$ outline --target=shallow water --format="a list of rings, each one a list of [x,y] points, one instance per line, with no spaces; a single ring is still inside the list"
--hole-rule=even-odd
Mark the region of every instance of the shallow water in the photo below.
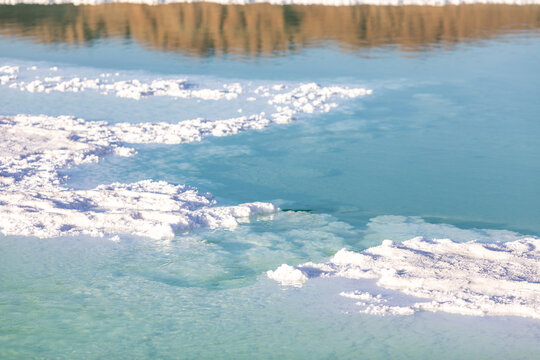
[[[159,46],[142,45],[133,38],[104,37],[81,44],[62,41],[35,43],[49,29],[29,22],[21,33],[1,33],[0,54],[7,61],[66,68],[75,73],[129,72],[135,78],[152,78],[176,74],[218,82],[317,82],[323,84],[352,84],[374,89],[372,96],[349,101],[330,113],[303,116],[293,123],[189,144],[135,146],[139,154],[130,158],[109,156],[97,164],[83,165],[64,171],[72,188],[92,188],[99,184],[150,179],[189,184],[214,194],[222,204],[236,204],[249,201],[271,201],[288,211],[256,219],[233,230],[201,230],[179,234],[171,241],[157,241],[122,235],[118,243],[105,238],[66,238],[44,239],[10,236],[0,236],[0,357],[5,358],[135,358],[155,357],[162,358],[474,358],[527,359],[539,353],[539,321],[510,317],[473,317],[433,313],[382,317],[358,314],[353,303],[337,294],[345,289],[357,289],[351,280],[313,279],[301,288],[283,288],[263,274],[283,263],[294,264],[325,261],[340,249],[363,250],[388,238],[399,241],[418,236],[452,238],[456,240],[507,241],[510,231],[528,235],[540,235],[540,155],[538,114],[540,41],[534,20],[527,30],[495,26],[490,36],[463,35],[464,41],[426,38],[412,52],[395,44],[375,43],[343,48],[343,41],[311,34],[315,41],[292,40],[294,51],[261,54],[245,51],[219,56],[214,51],[202,59],[184,48],[161,51]],[[29,93],[0,86],[0,101],[3,116],[23,113],[57,115],[66,114],[110,122],[177,121],[202,116],[232,115],[240,104],[202,106],[198,103],[163,98],[125,99],[90,93]],[[505,231],[485,233],[483,228]]]

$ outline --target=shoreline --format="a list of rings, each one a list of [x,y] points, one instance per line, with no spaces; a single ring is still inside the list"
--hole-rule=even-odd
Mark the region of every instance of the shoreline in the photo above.
[[[123,3],[153,5],[158,5],[180,3],[210,3],[226,5],[243,5],[262,4],[281,5],[285,6],[290,5],[312,5],[335,6],[350,6],[365,5],[388,6],[443,6],[473,4],[484,4],[531,5],[540,4],[540,0],[454,0],[0,0],[0,5],[19,5],[23,4],[44,5],[56,5],[71,4],[76,6],[83,5],[98,5],[110,3]]]

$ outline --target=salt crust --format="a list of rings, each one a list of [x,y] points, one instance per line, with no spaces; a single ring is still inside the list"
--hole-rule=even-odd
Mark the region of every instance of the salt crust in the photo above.
[[[296,87],[289,87],[281,84],[273,87],[258,87],[253,93],[275,107],[275,112],[268,115],[261,113],[214,121],[202,118],[184,121],[174,124],[162,122],[132,124],[128,123],[110,124],[98,121],[87,121],[67,116],[56,117],[23,115],[0,117],[0,227],[4,234],[46,237],[82,234],[101,236],[108,234],[126,233],[155,238],[172,238],[175,232],[201,227],[218,228],[233,228],[255,214],[275,212],[278,208],[272,204],[259,202],[230,206],[218,206],[209,194],[203,194],[188,186],[148,180],[130,184],[117,183],[99,186],[91,190],[75,190],[66,188],[57,170],[75,165],[96,162],[105,155],[134,156],[136,151],[122,144],[162,143],[173,144],[197,141],[209,136],[225,136],[252,129],[261,129],[274,123],[287,123],[302,113],[326,112],[337,106],[331,99],[340,98],[348,99],[372,93],[368,90],[337,87],[322,87],[316,84],[302,84]],[[188,90],[173,86],[168,81],[153,81],[147,84],[135,80],[129,82],[129,96],[137,99],[141,96],[178,96],[179,92],[189,97],[229,101],[231,94],[240,94],[243,90],[239,84],[225,84],[224,90],[214,91],[208,89]],[[23,84],[16,82],[22,70],[16,66],[2,66],[0,70],[0,78],[25,91],[82,91],[95,88],[84,81],[63,80],[61,76],[44,79],[48,86]],[[116,96],[124,96],[122,92],[118,93],[118,81],[113,86]],[[35,71],[35,66],[25,69]],[[98,86],[110,86],[104,82]]]
[[[518,5],[535,4],[540,3],[540,0],[0,0],[0,4],[42,4],[46,5],[55,4],[64,4],[69,3],[77,5],[96,5],[105,3],[124,2],[153,5],[184,2],[188,3],[201,2],[210,2],[224,4],[237,4],[242,5],[260,3],[267,3],[279,5],[317,5],[340,6],[346,6],[367,4],[372,5],[420,5],[441,6],[448,5],[481,3],[486,4],[514,4]]]
[[[400,243],[386,240],[380,245],[358,253],[342,249],[327,263],[320,264],[308,263],[295,267],[283,265],[276,270],[266,273],[269,277],[286,285],[290,285],[293,278],[295,287],[313,277],[342,277],[352,279],[377,279],[378,286],[429,300],[416,302],[410,306],[394,306],[381,296],[361,291],[343,292],[339,295],[356,300],[363,313],[379,315],[409,315],[419,311],[443,312],[473,316],[496,315],[519,316],[540,319],[540,238],[526,237],[511,242],[486,244],[473,241],[460,243],[447,239],[436,239],[430,240],[420,236]]]
[[[268,271],[267,274],[269,278],[280,282],[281,284],[291,286],[302,286],[303,283],[308,280],[308,277],[300,270],[288,265],[284,264],[274,271]]]
[[[12,88],[34,93],[71,92],[97,91],[102,94],[138,100],[155,96],[164,96],[176,98],[216,101],[220,100],[224,101],[236,99],[245,92],[247,102],[259,99],[274,107],[274,111],[268,116],[263,112],[229,120],[229,130],[233,128],[240,130],[265,127],[271,123],[287,123],[293,120],[298,113],[306,113],[327,112],[339,105],[335,102],[330,102],[331,99],[340,98],[348,99],[371,94],[372,90],[361,88],[350,88],[335,86],[323,87],[314,83],[303,84],[296,86],[277,84],[270,86],[260,86],[254,89],[244,89],[240,83],[225,83],[218,89],[205,88],[193,82],[183,79],[158,79],[146,82],[138,79],[120,80],[115,80],[120,74],[104,73],[95,78],[62,76],[62,71],[54,66],[54,71],[60,74],[56,76],[36,75],[37,66],[33,66],[23,69],[19,66],[2,66],[0,70],[0,84]],[[208,123],[206,120],[198,119],[193,121],[193,125],[198,129],[204,127],[201,122]],[[220,127],[224,131],[223,135],[234,134]],[[215,127],[213,135],[217,136],[219,128]],[[150,131],[147,126],[142,132]],[[155,134],[151,134],[150,138],[155,139]],[[169,140],[175,143],[179,140]],[[140,130],[137,136],[142,135]]]
[[[0,85],[4,85],[24,91],[40,93],[61,92],[82,92],[88,90],[94,90],[106,94],[126,98],[139,99],[152,96],[166,96],[189,99],[193,98],[207,100],[235,99],[242,91],[242,87],[236,83],[223,85],[222,89],[199,89],[193,84],[184,79],[159,79],[148,82],[143,82],[137,79],[114,81],[118,74],[100,74],[98,78],[55,76],[34,76],[33,72],[31,80],[17,81],[22,73],[38,70],[35,66],[23,70],[18,66],[2,66],[0,70]],[[59,71],[58,67],[51,67],[50,71]]]
[[[258,202],[225,207],[216,205],[210,194],[203,194],[188,186],[171,184],[161,181],[146,180],[131,184],[116,183],[108,185],[101,185],[91,190],[72,190],[63,186],[58,170],[73,165],[94,162],[106,154],[135,155],[134,150],[120,146],[125,137],[134,142],[136,138],[133,133],[122,130],[122,124],[111,126],[103,122],[90,122],[70,117],[56,117],[19,115],[12,117],[0,117],[0,226],[4,234],[46,237],[83,234],[102,237],[106,234],[126,233],[158,239],[174,237],[174,232],[201,227],[218,228],[234,228],[241,221],[259,213],[269,213],[278,210],[273,204]],[[151,137],[145,136],[140,142],[149,142]],[[180,132],[181,124],[176,124],[176,130]],[[186,137],[179,136],[178,143]],[[160,141],[158,130],[156,142]],[[155,129],[158,125],[152,124]]]
[[[17,75],[19,71],[19,67],[17,66],[1,66],[0,69],[0,85],[3,85],[8,84],[17,79]]]

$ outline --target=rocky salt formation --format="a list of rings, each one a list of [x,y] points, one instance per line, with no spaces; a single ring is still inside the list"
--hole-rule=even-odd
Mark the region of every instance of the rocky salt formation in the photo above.
[[[65,179],[59,175],[58,170],[81,164],[96,162],[105,155],[134,156],[137,152],[125,144],[144,144],[153,143],[174,144],[199,141],[207,137],[232,135],[243,131],[262,129],[272,124],[287,123],[302,115],[327,112],[338,106],[339,99],[347,100],[370,94],[371,90],[333,86],[321,86],[317,84],[279,84],[259,86],[253,89],[234,83],[218,83],[218,88],[206,87],[186,80],[166,79],[142,80],[138,79],[118,80],[118,74],[102,74],[96,78],[68,75],[55,66],[44,71],[34,66],[7,65],[0,67],[0,85],[27,92],[61,92],[66,93],[98,91],[105,96],[125,97],[137,100],[157,96],[169,96],[173,102],[178,98],[200,101],[231,101],[241,95],[273,110],[269,113],[262,112],[225,119],[200,118],[172,123],[160,122],[108,124],[102,121],[87,121],[70,116],[22,115],[0,117],[0,229],[5,234],[47,237],[83,234],[98,236],[109,234],[126,233],[154,238],[172,238],[176,232],[202,227],[217,228],[233,228],[255,214],[276,212],[277,207],[272,204],[259,202],[229,206],[219,206],[209,194],[202,194],[192,187],[148,180],[130,184],[117,183],[101,185],[92,190],[74,190],[65,186]]]
[[[340,295],[354,300],[362,313],[378,315],[411,315],[418,311],[443,312],[474,316],[497,315],[519,316],[540,319],[540,239],[531,237],[522,237],[516,240],[504,243],[481,243],[473,241],[461,243],[446,239],[429,239],[419,237],[399,243],[387,239],[379,246],[373,247],[361,252],[354,252],[343,249],[338,252],[325,264],[306,263],[295,267],[284,264],[274,271],[268,271],[267,276],[285,285],[300,286],[314,277],[321,277],[331,279],[341,278],[356,279],[376,279],[378,287],[394,290],[418,298],[426,299],[406,306],[393,304],[391,300],[381,295],[362,290],[344,291]]]

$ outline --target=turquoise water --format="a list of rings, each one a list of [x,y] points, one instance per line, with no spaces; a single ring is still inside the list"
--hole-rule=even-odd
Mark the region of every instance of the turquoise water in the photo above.
[[[391,214],[427,217],[435,221],[470,227],[505,229],[536,235],[540,234],[540,194],[538,190],[540,175],[540,147],[537,136],[540,132],[538,95],[540,39],[515,36],[477,46],[464,46],[453,51],[433,51],[413,57],[405,57],[396,51],[379,52],[376,58],[360,58],[330,49],[309,51],[290,60],[292,69],[296,69],[299,61],[308,57],[330,64],[324,70],[315,63],[311,80],[325,84],[332,80],[347,83],[358,83],[374,89],[374,95],[348,104],[334,112],[302,120],[290,125],[191,144],[138,147],[140,156],[128,159],[110,157],[98,165],[84,166],[69,172],[74,187],[92,187],[105,182],[140,180],[150,178],[192,184],[231,201],[284,200],[285,207],[333,214],[359,227],[373,216]],[[115,101],[109,107],[79,109],[80,117],[126,121],[123,103],[134,107],[135,120],[156,119],[171,121],[201,115],[201,109],[186,109],[187,104],[154,108],[147,102]],[[272,72],[274,80],[291,80],[286,70],[283,76],[269,65],[249,63],[246,67],[261,67],[261,79],[270,78],[265,72]],[[56,114],[70,113],[75,104],[54,104]],[[220,60],[215,60],[209,73],[224,66]],[[238,80],[244,73],[229,71],[225,74]],[[301,73],[294,80],[306,81],[305,75]],[[20,105],[11,113],[20,113],[25,105]]]
[[[375,317],[343,312],[354,309],[336,294],[328,298],[321,296],[321,290],[343,289],[344,285],[314,280],[301,289],[282,289],[272,281],[262,277],[249,283],[237,277],[252,276],[274,261],[270,258],[251,259],[246,248],[259,240],[259,247],[271,242],[273,250],[286,242],[299,239],[293,231],[310,232],[313,238],[330,242],[323,229],[289,229],[289,235],[282,228],[293,224],[258,224],[248,231],[243,228],[233,239],[223,236],[218,244],[201,244],[200,239],[183,238],[168,244],[145,241],[123,241],[117,244],[102,240],[63,239],[41,240],[14,238],[2,238],[2,325],[1,346],[3,358],[281,358],[439,358],[443,359],[472,358],[531,359],[538,353],[538,321],[507,318],[482,318],[423,313],[410,317]],[[260,266],[250,269],[251,260],[258,262]]]
[[[263,274],[279,265],[323,261],[343,247],[359,250],[378,244],[384,239],[404,240],[419,235],[455,238],[462,241],[477,238],[484,227],[540,236],[540,121],[540,70],[540,38],[533,32],[518,33],[456,46],[450,50],[434,47],[418,53],[403,53],[395,47],[375,48],[366,53],[343,52],[331,42],[287,56],[258,58],[212,57],[201,60],[142,48],[132,43],[103,40],[89,47],[37,45],[19,38],[0,37],[0,53],[5,58],[96,69],[127,70],[146,75],[182,74],[227,79],[359,84],[375,89],[372,96],[353,101],[328,114],[305,117],[291,124],[188,144],[137,146],[138,156],[130,158],[108,157],[99,163],[66,170],[70,186],[81,189],[115,181],[128,182],[149,178],[189,184],[214,194],[222,203],[233,204],[249,201],[274,201],[287,211],[257,219],[233,231],[203,230],[177,235],[173,241],[159,241],[123,236],[118,243],[104,239],[82,238],[41,239],[7,236],[0,237],[0,358],[394,358],[453,359],[462,358],[533,359],[539,352],[540,326],[538,321],[506,317],[480,318],[436,313],[379,317],[356,314],[353,304],[337,294],[345,288],[355,289],[353,282],[314,279],[301,288],[283,288]],[[3,114],[32,113],[71,114],[91,120],[124,121],[174,121],[231,110],[157,99],[138,101],[87,94],[31,94],[1,87],[0,102]]]

